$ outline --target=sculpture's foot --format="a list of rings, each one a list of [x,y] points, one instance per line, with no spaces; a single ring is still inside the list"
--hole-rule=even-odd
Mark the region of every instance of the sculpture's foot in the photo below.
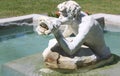
[[[89,66],[93,67],[91,66],[96,66],[92,68],[96,68],[110,63],[114,60],[114,57],[112,55],[106,58],[102,59],[101,59],[94,55],[90,55],[92,56],[85,56],[81,57],[81,59],[77,61],[77,63],[76,64],[78,68],[80,68]]]
[[[93,68],[101,67],[102,66],[112,63],[114,59],[114,56],[112,55],[107,58],[100,60],[98,60]]]
[[[82,67],[78,66],[78,69],[74,71],[76,72],[80,72],[78,73],[82,72],[86,72],[96,68],[104,66],[109,64],[113,62],[114,58],[113,54],[112,56],[107,59],[102,60],[98,61],[95,62],[90,64],[86,64],[86,66]]]
[[[49,52],[49,56],[48,54],[46,58],[44,58],[44,61],[47,67],[53,69],[59,69],[57,68],[62,69],[77,69],[77,67],[75,63],[77,61],[72,58],[66,57],[61,55],[56,52],[51,52],[53,51]]]
[[[97,63],[97,55],[96,57],[93,53],[93,55],[87,56],[78,57],[78,59],[76,63],[78,69],[84,67],[90,66],[91,65],[95,65],[93,64]]]

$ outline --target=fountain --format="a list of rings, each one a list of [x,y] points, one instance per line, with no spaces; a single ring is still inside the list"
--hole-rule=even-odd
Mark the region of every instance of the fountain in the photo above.
[[[7,63],[2,66],[2,71],[4,75],[5,76],[39,76],[43,74],[44,76],[43,72],[48,73],[48,72],[52,75],[56,74],[57,72],[59,76],[59,72],[57,69],[61,69],[61,72],[66,73],[66,70],[62,70],[66,68],[68,73],[68,69],[71,72],[75,72],[72,70],[75,70],[77,72],[83,72],[78,75],[83,75],[83,74],[87,76],[92,75],[99,75],[97,76],[104,75],[119,75],[119,72],[116,73],[115,71],[118,71],[119,69],[120,62],[114,60],[114,65],[110,65],[106,68],[103,67],[99,68],[96,67],[99,67],[104,64],[106,64],[106,62],[110,62],[111,61],[111,57],[109,61],[109,59],[105,62],[103,62],[97,65],[98,64],[94,64],[94,61],[96,61],[96,57],[92,52],[92,56],[89,57],[91,61],[95,66],[90,66],[86,68],[86,67],[84,68],[76,67],[75,63],[74,63],[70,66],[66,67],[62,65],[61,67],[52,66],[50,66],[55,63],[51,63],[50,65],[48,65],[50,69],[52,67],[57,68],[55,69],[56,70],[46,69],[47,68],[43,69],[41,68],[45,67],[43,65],[44,60],[42,58],[41,53],[40,53],[26,57],[24,57],[20,59],[12,61]],[[4,21],[0,23],[1,26],[7,26],[11,24],[20,25],[31,25],[36,24],[47,23],[45,22],[47,21],[51,21],[51,23],[57,20],[59,19],[57,19],[52,17],[44,16],[46,15],[42,15],[32,14],[34,15],[29,15],[29,17],[27,16],[27,19],[26,18],[26,17],[23,17],[23,19],[18,17],[15,19],[11,18],[12,19],[4,19]],[[118,32],[120,27],[119,24],[120,22],[118,21],[120,18],[120,16],[118,15],[102,14],[95,14],[90,16],[96,19],[103,17],[105,18],[105,30],[110,31],[116,31]],[[64,59],[63,60],[66,58],[67,59],[73,60],[72,62],[76,62],[74,61],[75,59],[73,55],[72,59],[70,56],[66,57],[66,55],[62,56],[62,53],[60,57]],[[48,23],[47,25],[50,30],[46,33],[42,32],[42,34],[46,34],[53,33],[52,30],[51,26],[49,26],[49,22],[46,22]],[[55,40],[51,40],[47,49],[47,53],[50,47],[51,49],[51,44],[56,44],[56,42]],[[49,52],[46,56],[46,52],[43,52],[43,54],[44,58],[49,55],[50,55]],[[57,53],[53,53],[52,56],[57,57],[58,55]],[[96,69],[92,71],[92,70],[88,72],[85,71],[91,70],[89,69],[98,68]],[[66,26],[64,25],[63,24],[62,29]],[[42,19],[41,22],[39,22],[39,19]],[[115,56],[116,59],[120,57]],[[57,24],[60,23],[58,22],[54,23]],[[13,19],[13,21],[8,21],[11,20]],[[25,21],[28,20],[30,20],[30,23],[29,21]],[[114,28],[113,30],[110,28]],[[42,26],[45,28],[47,27]],[[37,33],[41,34],[40,32]],[[36,30],[39,31],[39,29]],[[89,49],[88,46],[87,49]],[[18,19],[20,20],[15,20]],[[59,26],[54,26],[57,27]],[[81,69],[76,69],[79,68]],[[86,72],[87,73],[83,73],[85,72]],[[57,48],[59,48],[58,46]],[[49,19],[46,19],[47,18]],[[33,24],[32,23],[33,21]],[[36,27],[37,29],[37,26]],[[71,39],[70,40],[71,42]],[[84,65],[84,62],[83,63]]]

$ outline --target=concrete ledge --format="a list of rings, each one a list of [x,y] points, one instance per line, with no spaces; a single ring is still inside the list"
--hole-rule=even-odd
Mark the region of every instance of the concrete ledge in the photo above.
[[[33,21],[33,17],[36,16],[43,16],[39,14],[29,14],[31,15],[27,15],[15,17],[6,18],[0,19],[0,26],[4,26],[17,25],[28,25],[32,26]]]
[[[96,14],[90,15],[95,18],[99,18],[104,17],[105,21],[105,30],[117,32],[120,32],[120,15],[115,15],[109,14],[100,13]]]
[[[32,25],[33,21],[33,17],[41,17],[46,15],[35,14],[31,14],[29,15],[21,16],[8,18],[0,19],[0,26],[4,26],[17,25],[25,25],[32,26],[33,24]],[[115,15],[109,14],[100,13],[96,14],[90,15],[95,18],[95,19],[103,17],[105,18],[105,29],[111,31],[119,31],[120,32],[119,28],[120,30],[120,15]]]

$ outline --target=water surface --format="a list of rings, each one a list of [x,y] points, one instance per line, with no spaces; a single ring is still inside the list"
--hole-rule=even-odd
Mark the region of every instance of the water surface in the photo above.
[[[1,73],[1,68],[2,64],[3,64],[16,59],[30,55],[42,52],[47,46],[49,39],[53,38],[53,36],[40,36],[33,31],[32,27],[28,27],[27,26],[23,27],[7,27],[7,30],[6,27],[1,29],[0,30],[0,76],[2,76]]]
[[[47,46],[48,42],[52,37],[53,39],[53,35],[47,36],[40,36],[38,35],[34,32],[33,31],[32,27],[28,27],[27,26],[23,27],[14,27],[14,28],[9,27],[5,28],[7,27],[1,29],[0,27],[0,68],[1,70],[1,65],[7,62],[23,57],[34,54],[42,52]],[[105,39],[106,43],[110,48],[112,52],[112,53],[116,54],[120,56],[120,32],[105,32],[104,35],[105,35]]]
[[[112,52],[112,53],[116,54],[120,56],[120,32],[107,32],[105,33],[104,34],[106,43],[110,48]]]

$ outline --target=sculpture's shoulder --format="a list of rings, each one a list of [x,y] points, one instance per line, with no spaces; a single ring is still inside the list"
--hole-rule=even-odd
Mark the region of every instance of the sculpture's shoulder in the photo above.
[[[85,27],[92,28],[90,27],[94,26],[95,23],[95,19],[93,17],[89,16],[84,16],[86,17],[82,17],[82,22],[81,20],[80,26]]]
[[[94,18],[90,16],[85,16],[83,17],[82,18],[82,22],[89,22],[94,21]]]

